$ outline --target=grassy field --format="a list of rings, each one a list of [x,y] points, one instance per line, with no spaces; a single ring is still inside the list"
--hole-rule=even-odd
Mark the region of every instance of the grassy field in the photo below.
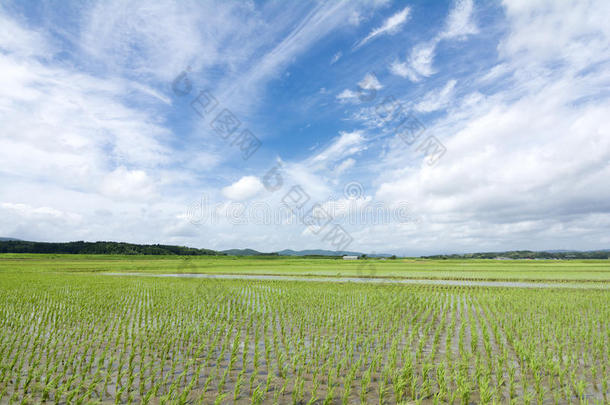
[[[317,259],[282,257],[218,257],[198,256],[188,257],[166,256],[121,256],[99,255],[35,255],[1,254],[0,259],[0,271],[17,268],[22,272],[127,272],[172,273],[247,274],[334,276],[390,277],[433,279],[496,280],[571,281],[610,281],[610,260],[582,260],[578,261],[536,260],[519,260],[509,261],[487,260],[436,260],[414,259],[347,261],[340,259]]]
[[[171,270],[172,260],[64,258],[42,261],[31,258],[3,260],[0,272],[0,403],[194,403],[280,404],[425,403],[608,403],[610,372],[610,289],[543,289],[345,284],[323,282],[257,281],[111,276],[84,272],[92,270]],[[228,259],[217,259],[215,269],[236,269]],[[392,271],[410,270],[408,261],[387,266]],[[294,261],[307,269],[309,261]]]

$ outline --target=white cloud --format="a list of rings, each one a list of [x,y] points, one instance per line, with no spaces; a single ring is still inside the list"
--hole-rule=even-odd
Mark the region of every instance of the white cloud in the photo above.
[[[292,186],[301,186],[310,198],[311,202],[318,201],[328,198],[332,191],[329,185],[329,180],[327,176],[328,172],[321,170],[326,165],[317,164],[319,165],[312,164],[309,159],[303,162],[286,164],[283,170],[286,186],[278,196],[280,197],[287,193]]]
[[[341,101],[347,101],[354,100],[358,97],[358,93],[352,90],[346,89],[339,93],[336,97],[337,99]]]
[[[434,74],[435,71],[432,65],[434,58],[436,49],[437,41],[433,40],[434,41],[418,44],[412,49],[407,61],[405,62],[394,61],[390,66],[390,71],[394,74],[404,78],[408,78],[413,82],[418,82],[424,77],[428,77]]]
[[[187,122],[180,122],[180,139],[169,128],[168,103],[182,102],[169,96],[168,82],[180,71],[191,64],[196,87],[211,85],[218,99],[238,115],[245,125],[266,86],[328,34],[349,26],[351,16],[370,16],[365,7],[355,3],[309,3],[286,8],[273,4],[270,15],[251,3],[201,4],[187,1],[179,4],[101,3],[83,14],[87,18],[64,38],[75,44],[76,64],[65,59],[44,27],[33,29],[0,11],[0,154],[2,187],[0,191],[0,229],[9,236],[41,240],[116,240],[184,243],[200,247],[227,248],[237,244],[265,250],[325,246],[316,236],[301,237],[302,224],[264,228],[246,225],[238,235],[232,226],[208,223],[214,232],[191,227],[184,216],[188,203],[205,192],[214,201],[248,199],[263,195],[260,180],[240,178],[227,164],[231,147],[205,138]],[[356,178],[372,191],[376,188],[374,201],[390,204],[405,201],[425,220],[419,228],[413,224],[366,225],[351,230],[355,249],[384,251],[479,250],[502,248],[595,248],[610,243],[607,230],[610,225],[608,105],[610,33],[604,17],[610,13],[608,3],[546,3],[510,1],[505,3],[506,29],[491,71],[445,77],[435,89],[424,83],[413,87],[411,107],[424,112],[449,107],[451,114],[426,124],[426,134],[435,134],[447,147],[447,153],[435,167],[427,167],[400,139],[384,138],[376,146],[371,142],[380,122],[370,120],[371,133],[348,129],[310,157],[297,162],[283,161],[284,188],[264,199],[276,205],[292,185],[301,185],[315,203],[343,192],[340,176]],[[478,32],[473,4],[461,0],[453,7],[436,37],[416,45],[390,67],[392,73],[420,82],[441,67],[434,64],[438,41],[459,40]],[[339,94],[338,100],[358,100],[356,86]],[[239,180],[223,189],[213,186],[220,176]],[[382,89],[380,81],[363,79],[360,88]],[[258,163],[249,160],[243,169],[258,174]],[[269,25],[268,15],[282,16]],[[390,34],[384,30],[369,40]],[[384,88],[395,88],[389,79]],[[368,118],[376,116],[372,106]]]
[[[610,3],[603,1],[594,1],[587,3],[577,1],[553,2],[546,4],[535,2],[531,4],[521,1],[503,2],[506,14],[513,28],[501,42],[498,49],[502,57],[526,57],[528,62],[559,62],[567,59],[575,67],[583,67],[609,58],[605,58],[597,52],[603,52],[606,56],[610,47],[610,42],[606,40],[610,35],[610,27],[607,23],[607,17],[610,12]]]
[[[40,207],[34,207],[28,204],[18,203],[0,203],[0,209],[11,212],[7,215],[15,215],[26,218],[38,220],[60,220],[72,222],[78,221],[82,219],[82,216],[76,213],[66,212],[53,208],[44,206]]]
[[[472,0],[458,0],[447,18],[444,30],[439,35],[440,38],[445,39],[449,39],[453,38],[462,39],[469,35],[478,34],[478,28],[473,18],[473,13],[474,5]]]
[[[417,75],[422,76],[428,77],[435,73],[432,65],[435,54],[436,41],[431,43],[426,43],[420,44],[414,47],[409,58],[409,63],[410,67],[414,70]]]
[[[252,41],[248,41],[249,36],[256,35],[262,23],[255,18],[244,19],[242,15],[251,11],[251,5],[246,3],[202,2],[183,1],[178,3],[162,0],[153,3],[138,1],[128,3],[118,0],[97,2],[91,9],[86,11],[79,43],[86,54],[116,73],[154,78],[167,82],[171,81],[178,73],[190,65],[195,72],[209,68],[212,64],[223,64],[230,65],[239,62],[253,52]],[[240,53],[235,50],[237,44],[241,45]]]
[[[497,65],[492,68],[483,76],[479,80],[479,82],[484,83],[491,83],[496,80],[510,73],[510,66],[503,63]]]
[[[456,0],[445,21],[445,28],[429,41],[422,42],[414,46],[407,58],[406,62],[395,61],[390,64],[389,68],[390,72],[403,78],[407,78],[413,82],[418,82],[424,77],[429,77],[435,73],[433,66],[437,46],[440,41],[453,39],[458,40],[462,40],[471,35],[478,33],[478,29],[474,21],[472,0]]]
[[[316,165],[339,160],[359,152],[365,149],[365,139],[362,134],[362,131],[358,131],[346,132],[342,131],[338,137],[326,148],[311,159],[312,164]]]
[[[362,46],[371,40],[381,35],[392,35],[397,33],[404,24],[408,21],[410,13],[410,7],[406,7],[387,18],[381,26],[372,30],[366,37],[357,43],[354,47],[354,50]]]
[[[350,24],[350,25],[357,26],[359,25],[362,20],[362,17],[359,12],[355,11],[353,11],[350,15],[348,20]]]
[[[108,171],[108,167],[119,165],[157,167],[168,162],[168,150],[165,144],[169,131],[159,124],[153,108],[141,109],[129,107],[123,102],[126,90],[121,79],[101,79],[74,71],[62,66],[47,66],[38,61],[39,54],[24,59],[14,54],[0,55],[0,68],[3,72],[0,82],[0,119],[3,123],[3,130],[0,136],[0,159],[3,163],[2,171],[35,181],[44,179],[78,189],[93,191]],[[138,102],[138,98],[133,98],[130,103]]]
[[[375,207],[374,202],[371,196],[364,195],[354,198],[349,198],[343,197],[326,201],[320,205],[332,218],[339,219],[352,216],[353,222],[357,222],[358,219],[362,220],[363,218],[364,209],[367,208],[372,212],[374,207]]]
[[[556,3],[506,2],[509,29],[499,48],[503,58],[484,76],[485,83],[508,75],[512,78],[492,94],[481,95],[474,87],[471,93],[451,101],[451,114],[429,126],[426,132],[440,138],[447,148],[447,153],[435,167],[429,167],[424,163],[409,170],[400,170],[400,166],[385,166],[383,179],[374,199],[389,202],[407,200],[426,219],[417,231],[396,225],[394,231],[403,238],[412,237],[412,245],[424,249],[442,245],[439,250],[475,251],[502,249],[533,249],[566,248],[589,249],[606,247],[608,238],[601,242],[610,218],[610,124],[605,115],[610,108],[610,99],[598,90],[610,86],[610,75],[601,68],[610,62],[610,30],[599,16],[600,10],[610,8],[604,1],[596,5],[577,3],[570,5],[572,19],[564,19],[566,6]],[[446,103],[437,101],[451,94],[455,85],[450,81],[442,90],[429,92],[417,107],[428,111]],[[397,141],[386,160],[399,163],[410,149]]]
[[[304,17],[302,15],[292,16],[298,23],[281,41],[271,44],[270,48],[257,60],[244,66],[243,70],[229,76],[227,80],[220,83],[221,90],[217,97],[222,100],[230,100],[232,111],[247,113],[251,100],[256,100],[262,87],[270,80],[278,76],[279,72],[295,61],[296,57],[308,49],[323,37],[350,23],[349,18],[355,12],[369,8],[374,8],[381,5],[344,1],[317,3],[314,8],[308,11]]]
[[[400,76],[404,78],[409,78],[411,81],[416,82],[420,80],[417,74],[414,70],[410,68],[408,64],[404,62],[393,61],[389,68],[390,72],[396,75]]]
[[[338,164],[334,169],[334,171],[335,175],[339,176],[339,175],[353,167],[356,162],[355,159],[351,158],[347,158]]]
[[[358,84],[359,87],[366,90],[379,90],[383,88],[381,84],[378,80],[376,76],[371,73],[368,73]]]
[[[79,70],[76,64],[65,60],[52,36],[45,30],[34,31],[16,19],[9,16],[0,7],[0,32],[6,27],[8,35],[0,34],[0,119],[3,128],[0,137],[0,171],[3,187],[0,199],[8,203],[22,204],[25,200],[28,206],[12,206],[13,215],[1,215],[0,227],[3,231],[29,240],[107,239],[149,242],[160,241],[158,231],[166,225],[162,222],[172,220],[172,212],[183,208],[174,202],[180,198],[161,193],[171,176],[176,195],[181,184],[189,181],[188,169],[168,169],[172,159],[181,153],[170,153],[169,142],[173,133],[165,127],[159,110],[168,106],[169,98],[154,86],[132,81],[108,71],[98,75],[89,70]],[[146,217],[150,211],[164,205],[165,212],[156,212],[153,219]],[[78,63],[86,65],[92,61],[83,54]],[[65,33],[68,40],[78,43],[78,39]],[[205,171],[198,167],[198,174]]]
[[[236,182],[222,189],[222,195],[233,201],[241,201],[246,200],[255,196],[263,191],[264,187],[259,178],[254,176],[244,176]]]
[[[342,52],[340,51],[336,53],[331,60],[330,64],[332,65],[338,61],[342,56]]]
[[[0,37],[1,51],[11,54],[17,57],[46,56],[50,55],[52,51],[51,44],[38,32],[24,28],[15,20],[2,13],[2,9],[0,7]]]
[[[366,94],[361,90],[377,91],[383,88],[383,86],[374,74],[368,73],[358,84],[358,91],[354,91],[349,89],[345,89],[340,93],[336,97],[339,102],[345,103],[349,102],[354,103],[359,103],[361,97],[367,98],[368,94]]]
[[[155,186],[152,180],[144,170],[129,170],[122,166],[117,168],[104,177],[100,186],[100,190],[102,194],[113,199],[124,199],[145,200],[153,198],[156,193]]]
[[[425,94],[422,100],[415,105],[415,110],[422,112],[430,112],[438,110],[447,107],[451,100],[453,96],[455,86],[457,82],[452,79],[447,82],[443,88],[433,90]]]
[[[70,23],[60,27],[62,42],[51,31],[55,24],[64,24],[62,15],[47,12],[45,25],[35,29],[0,8],[0,119],[1,124],[0,151],[3,202],[16,204],[26,198],[33,212],[43,215],[45,206],[64,212],[75,212],[87,219],[87,225],[75,227],[73,222],[62,221],[53,210],[45,213],[56,223],[3,214],[0,225],[4,232],[33,239],[57,240],[98,238],[147,242],[180,241],[193,233],[174,223],[192,198],[188,194],[204,192],[219,197],[222,190],[206,185],[207,173],[226,162],[230,148],[211,139],[200,139],[207,134],[187,122],[168,122],[188,116],[167,108],[182,101],[170,95],[169,83],[181,71],[191,65],[190,77],[196,87],[213,86],[214,95],[247,125],[248,115],[241,113],[256,106],[260,98],[256,96],[266,85],[319,40],[335,30],[350,25],[349,19],[378,5],[347,2],[308,4],[286,7],[282,4],[270,4],[262,8],[250,3],[201,3],[188,1],[179,4],[163,1],[152,4],[141,2],[126,4],[116,1],[92,3],[72,11]],[[224,190],[234,197],[246,196],[238,184]],[[306,179],[307,175],[294,168],[294,179]],[[325,190],[316,177],[311,190]],[[180,139],[169,129],[175,124],[180,127]],[[199,234],[198,243],[214,245],[218,240],[202,240]],[[223,71],[221,76],[208,73]]]

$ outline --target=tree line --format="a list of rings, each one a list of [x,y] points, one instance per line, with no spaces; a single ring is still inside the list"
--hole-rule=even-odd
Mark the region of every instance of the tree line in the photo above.
[[[153,245],[146,245],[118,242],[108,242],[104,241],[92,242],[79,241],[58,243],[21,241],[0,241],[0,253],[38,253],[61,254],[105,254],[130,255],[225,255],[223,253],[208,249],[202,249],[180,246],[155,244]]]
[[[433,259],[558,259],[562,260],[579,259],[610,259],[610,251],[606,250],[592,251],[583,251],[539,252],[524,250],[522,251],[494,252],[442,255],[424,256],[424,258]]]

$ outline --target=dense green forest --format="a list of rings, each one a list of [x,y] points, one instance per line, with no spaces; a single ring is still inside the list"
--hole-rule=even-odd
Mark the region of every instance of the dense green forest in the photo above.
[[[133,255],[225,255],[223,253],[207,249],[200,249],[181,246],[165,245],[145,245],[117,242],[87,242],[81,241],[58,243],[19,241],[11,240],[13,241],[0,241],[0,253],[43,253],[66,254],[110,254]]]
[[[444,255],[425,256],[425,258],[434,259],[606,259],[610,258],[610,251],[606,250],[594,251],[570,251],[538,252],[526,250],[522,251],[494,252],[460,254]]]

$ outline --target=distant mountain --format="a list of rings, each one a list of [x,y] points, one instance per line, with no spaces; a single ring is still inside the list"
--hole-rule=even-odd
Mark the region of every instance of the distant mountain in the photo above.
[[[0,241],[21,241],[20,239],[7,237],[0,237]]]
[[[234,256],[245,256],[258,255],[262,253],[253,249],[245,248],[247,249],[231,249],[220,251],[223,253]]]
[[[265,253],[252,249],[247,248],[245,249],[230,249],[221,251],[221,253],[234,256],[342,256],[347,255],[360,256],[364,253],[348,251],[333,251],[317,249],[296,251],[295,250],[287,249],[278,252],[270,253]],[[390,257],[390,254],[369,254],[368,257]]]
[[[288,249],[283,250],[277,253],[281,256],[304,256],[308,255],[325,256],[342,256],[347,255],[360,256],[364,253],[357,252],[347,251],[334,251],[314,249],[315,250],[304,250],[296,251]]]
[[[247,248],[245,249],[230,249],[221,251],[221,253],[223,253],[227,255],[238,256],[277,256],[278,254],[274,252],[272,253],[266,253],[257,251],[257,250]]]

